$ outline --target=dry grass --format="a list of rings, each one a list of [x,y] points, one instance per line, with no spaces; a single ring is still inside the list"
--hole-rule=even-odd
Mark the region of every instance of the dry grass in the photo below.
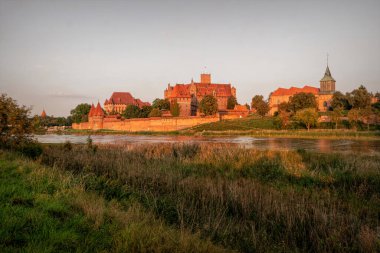
[[[78,177],[82,178],[86,191],[95,191],[103,195],[105,199],[126,203],[135,201],[174,228],[184,231],[191,231],[204,238],[210,238],[214,243],[221,244],[228,248],[246,252],[257,251],[285,251],[354,252],[365,247],[379,247],[371,242],[368,231],[375,231],[375,225],[379,223],[380,199],[380,157],[361,155],[354,156],[347,154],[320,154],[301,151],[287,151],[279,152],[245,149],[223,145],[129,145],[117,147],[102,147],[95,153],[77,145],[72,151],[64,151],[58,147],[47,147],[41,160],[44,164],[73,172]],[[154,233],[161,233],[158,228]],[[362,230],[367,226],[370,230]]]

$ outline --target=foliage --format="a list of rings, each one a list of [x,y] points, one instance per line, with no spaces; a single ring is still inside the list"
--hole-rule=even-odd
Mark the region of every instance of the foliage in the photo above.
[[[342,107],[338,106],[339,107],[335,107],[333,111],[330,114],[331,121],[335,123],[335,129],[338,129],[338,124],[341,120],[342,115],[343,117],[343,112]]]
[[[140,110],[139,117],[142,118],[148,118],[148,117],[151,112],[153,108],[152,106],[148,106],[144,105]]]
[[[363,109],[367,108],[371,106],[371,95],[363,85],[362,85],[358,88],[353,90],[350,94],[350,103],[352,104],[352,108],[357,109]]]
[[[172,228],[166,224],[162,218],[158,218],[141,204],[131,198],[125,206],[123,201],[108,200],[105,196],[117,188],[119,184],[114,185],[104,182],[105,187],[98,187],[99,192],[89,189],[94,185],[103,183],[102,177],[96,177],[93,173],[83,174],[86,178],[66,172],[63,168],[57,169],[52,167],[47,168],[37,163],[26,160],[12,154],[0,153],[0,246],[1,252],[183,252],[228,252],[186,229]],[[59,151],[68,157],[75,154],[69,151],[65,152]],[[105,191],[104,197],[100,191]]]
[[[269,111],[269,104],[265,101],[264,100],[262,95],[256,95],[252,98],[251,107],[253,109],[255,109],[258,114],[262,116],[266,115]]]
[[[251,108],[249,104],[247,102],[245,105],[248,110],[252,109]]]
[[[206,115],[212,115],[216,114],[218,110],[218,106],[217,101],[215,97],[211,95],[207,95],[203,97],[203,98],[200,102],[199,106],[200,110],[200,112],[205,114]]]
[[[172,116],[174,117],[178,117],[180,114],[180,106],[176,100],[175,100],[171,103],[170,107],[170,111]]]
[[[336,108],[340,108],[344,110],[350,110],[352,106],[351,105],[349,101],[349,95],[345,95],[338,91],[334,93],[332,98],[331,105],[332,109],[335,110]]]
[[[95,157],[77,145],[71,153],[63,152],[59,147],[53,146],[46,149],[40,161],[45,166],[53,166],[57,169],[71,173],[73,180],[89,193],[96,194],[95,201],[87,201],[89,207],[73,209],[80,215],[88,213],[93,214],[93,203],[105,210],[113,203],[120,203],[125,210],[136,202],[144,207],[142,213],[148,212],[153,214],[145,219],[161,219],[165,228],[170,225],[174,230],[173,236],[190,230],[205,241],[210,240],[221,247],[242,252],[339,252],[378,251],[376,229],[379,219],[380,177],[378,166],[380,159],[379,155],[323,153],[300,151],[262,151],[255,149],[234,147],[209,143],[198,146],[183,144],[138,145],[127,149],[118,147],[112,148],[101,147]],[[108,250],[113,249],[113,242],[123,243],[123,240],[117,240],[118,232],[130,228],[139,221],[138,216],[120,217],[128,227],[118,225],[111,212],[100,211],[100,215],[92,215],[90,221],[99,230],[101,240],[109,227],[115,227]],[[149,238],[158,238],[162,232],[152,229]],[[53,195],[66,200],[57,190]],[[60,180],[71,186],[66,192],[72,188],[72,181]],[[159,244],[163,247],[170,244],[164,240]],[[114,226],[104,226],[110,220]],[[79,199],[81,192],[72,195]],[[76,247],[83,245],[74,240]],[[132,237],[139,241],[141,236]]]
[[[285,110],[282,110],[278,112],[278,114],[275,119],[276,123],[278,129],[287,129],[290,123],[291,115],[291,113]]]
[[[351,127],[357,130],[357,127],[360,126],[361,114],[360,110],[358,109],[351,109],[348,113],[348,119]]]
[[[162,115],[161,111],[157,108],[153,108],[149,115],[147,116],[150,117],[161,117]]]
[[[170,103],[168,99],[162,99],[156,98],[153,102],[152,107],[154,108],[158,108],[160,110],[170,110]]]
[[[306,108],[304,109],[298,110],[295,115],[295,119],[306,127],[308,131],[309,131],[311,127],[317,125],[318,120],[319,116],[318,113],[315,108]]]
[[[236,97],[232,96],[230,96],[229,98],[228,96],[227,105],[227,109],[231,109],[231,110],[235,108],[235,105],[239,104],[237,102],[237,101]]]
[[[317,106],[316,97],[311,93],[306,93],[302,92],[294,95],[289,98],[288,107],[289,105],[289,110],[295,113],[300,110],[308,108],[317,108]]]
[[[0,146],[7,147],[16,147],[21,144],[30,141],[30,136],[29,136],[32,132],[32,123],[29,118],[30,109],[24,106],[19,106],[16,101],[9,97],[5,94],[1,94],[0,99]]]
[[[124,111],[122,115],[123,116],[128,119],[133,118],[139,118],[140,116],[140,108],[138,106],[134,105],[128,105]]]
[[[86,103],[82,103],[78,105],[73,109],[71,111],[71,118],[74,123],[88,122],[88,115],[91,108],[91,105],[90,105]]]

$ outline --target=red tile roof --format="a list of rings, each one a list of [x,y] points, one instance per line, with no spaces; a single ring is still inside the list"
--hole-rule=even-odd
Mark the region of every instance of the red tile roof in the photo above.
[[[88,116],[88,117],[92,117],[95,111],[95,108],[93,103],[92,103]]]
[[[145,105],[150,106],[150,103],[148,102],[144,102],[139,99],[135,99],[129,92],[113,92],[109,100],[107,98],[104,104],[117,104],[136,105],[140,107],[141,107]]]
[[[104,113],[102,108],[99,102],[98,103],[94,111],[93,112],[92,116],[104,116]]]
[[[294,87],[288,88],[290,89],[283,88],[279,88],[273,92],[272,92],[271,96],[281,96],[288,95],[290,96],[299,93],[303,92],[306,93],[311,93],[315,95],[316,95],[320,92],[319,88],[308,86],[307,85],[302,88]]]

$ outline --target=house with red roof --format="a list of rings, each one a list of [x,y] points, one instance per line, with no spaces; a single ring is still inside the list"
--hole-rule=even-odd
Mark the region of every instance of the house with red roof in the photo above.
[[[200,78],[200,82],[194,82],[192,79],[190,83],[184,84],[177,84],[172,87],[169,83],[167,88],[164,92],[164,98],[172,102],[176,101],[180,106],[180,116],[196,116],[199,112],[198,107],[198,103],[202,100],[205,95],[213,95],[217,99],[218,107],[218,111],[223,111],[227,110],[227,101],[230,96],[236,97],[236,89],[231,84],[211,83],[211,74],[201,74]]]
[[[327,66],[324,77],[320,81],[320,88],[310,86],[306,85],[301,88],[296,87],[284,88],[281,87],[272,92],[269,96],[269,100],[268,100],[270,108],[269,115],[274,115],[274,113],[278,111],[278,106],[282,103],[286,103],[289,101],[290,97],[301,92],[314,94],[316,98],[319,111],[327,111],[332,99],[333,94],[335,91],[335,80],[332,76],[328,66]]]
[[[128,105],[135,105],[141,108],[144,106],[148,106],[152,105],[148,102],[144,102],[139,99],[134,98],[129,92],[113,92],[110,98],[105,100],[104,104],[104,108],[107,114],[120,113],[121,115]]]

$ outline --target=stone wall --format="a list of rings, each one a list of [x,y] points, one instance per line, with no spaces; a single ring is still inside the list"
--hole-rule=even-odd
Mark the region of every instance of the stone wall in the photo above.
[[[143,131],[153,131],[157,132],[172,131],[180,130],[192,127],[201,124],[215,122],[220,120],[219,116],[216,117],[187,117],[149,118],[117,120],[115,119],[109,120],[106,118],[101,121],[103,122],[97,122],[93,120],[89,122],[80,123],[80,124],[73,123],[72,126],[73,129],[91,129],[96,130],[101,123],[102,129],[134,132]]]

